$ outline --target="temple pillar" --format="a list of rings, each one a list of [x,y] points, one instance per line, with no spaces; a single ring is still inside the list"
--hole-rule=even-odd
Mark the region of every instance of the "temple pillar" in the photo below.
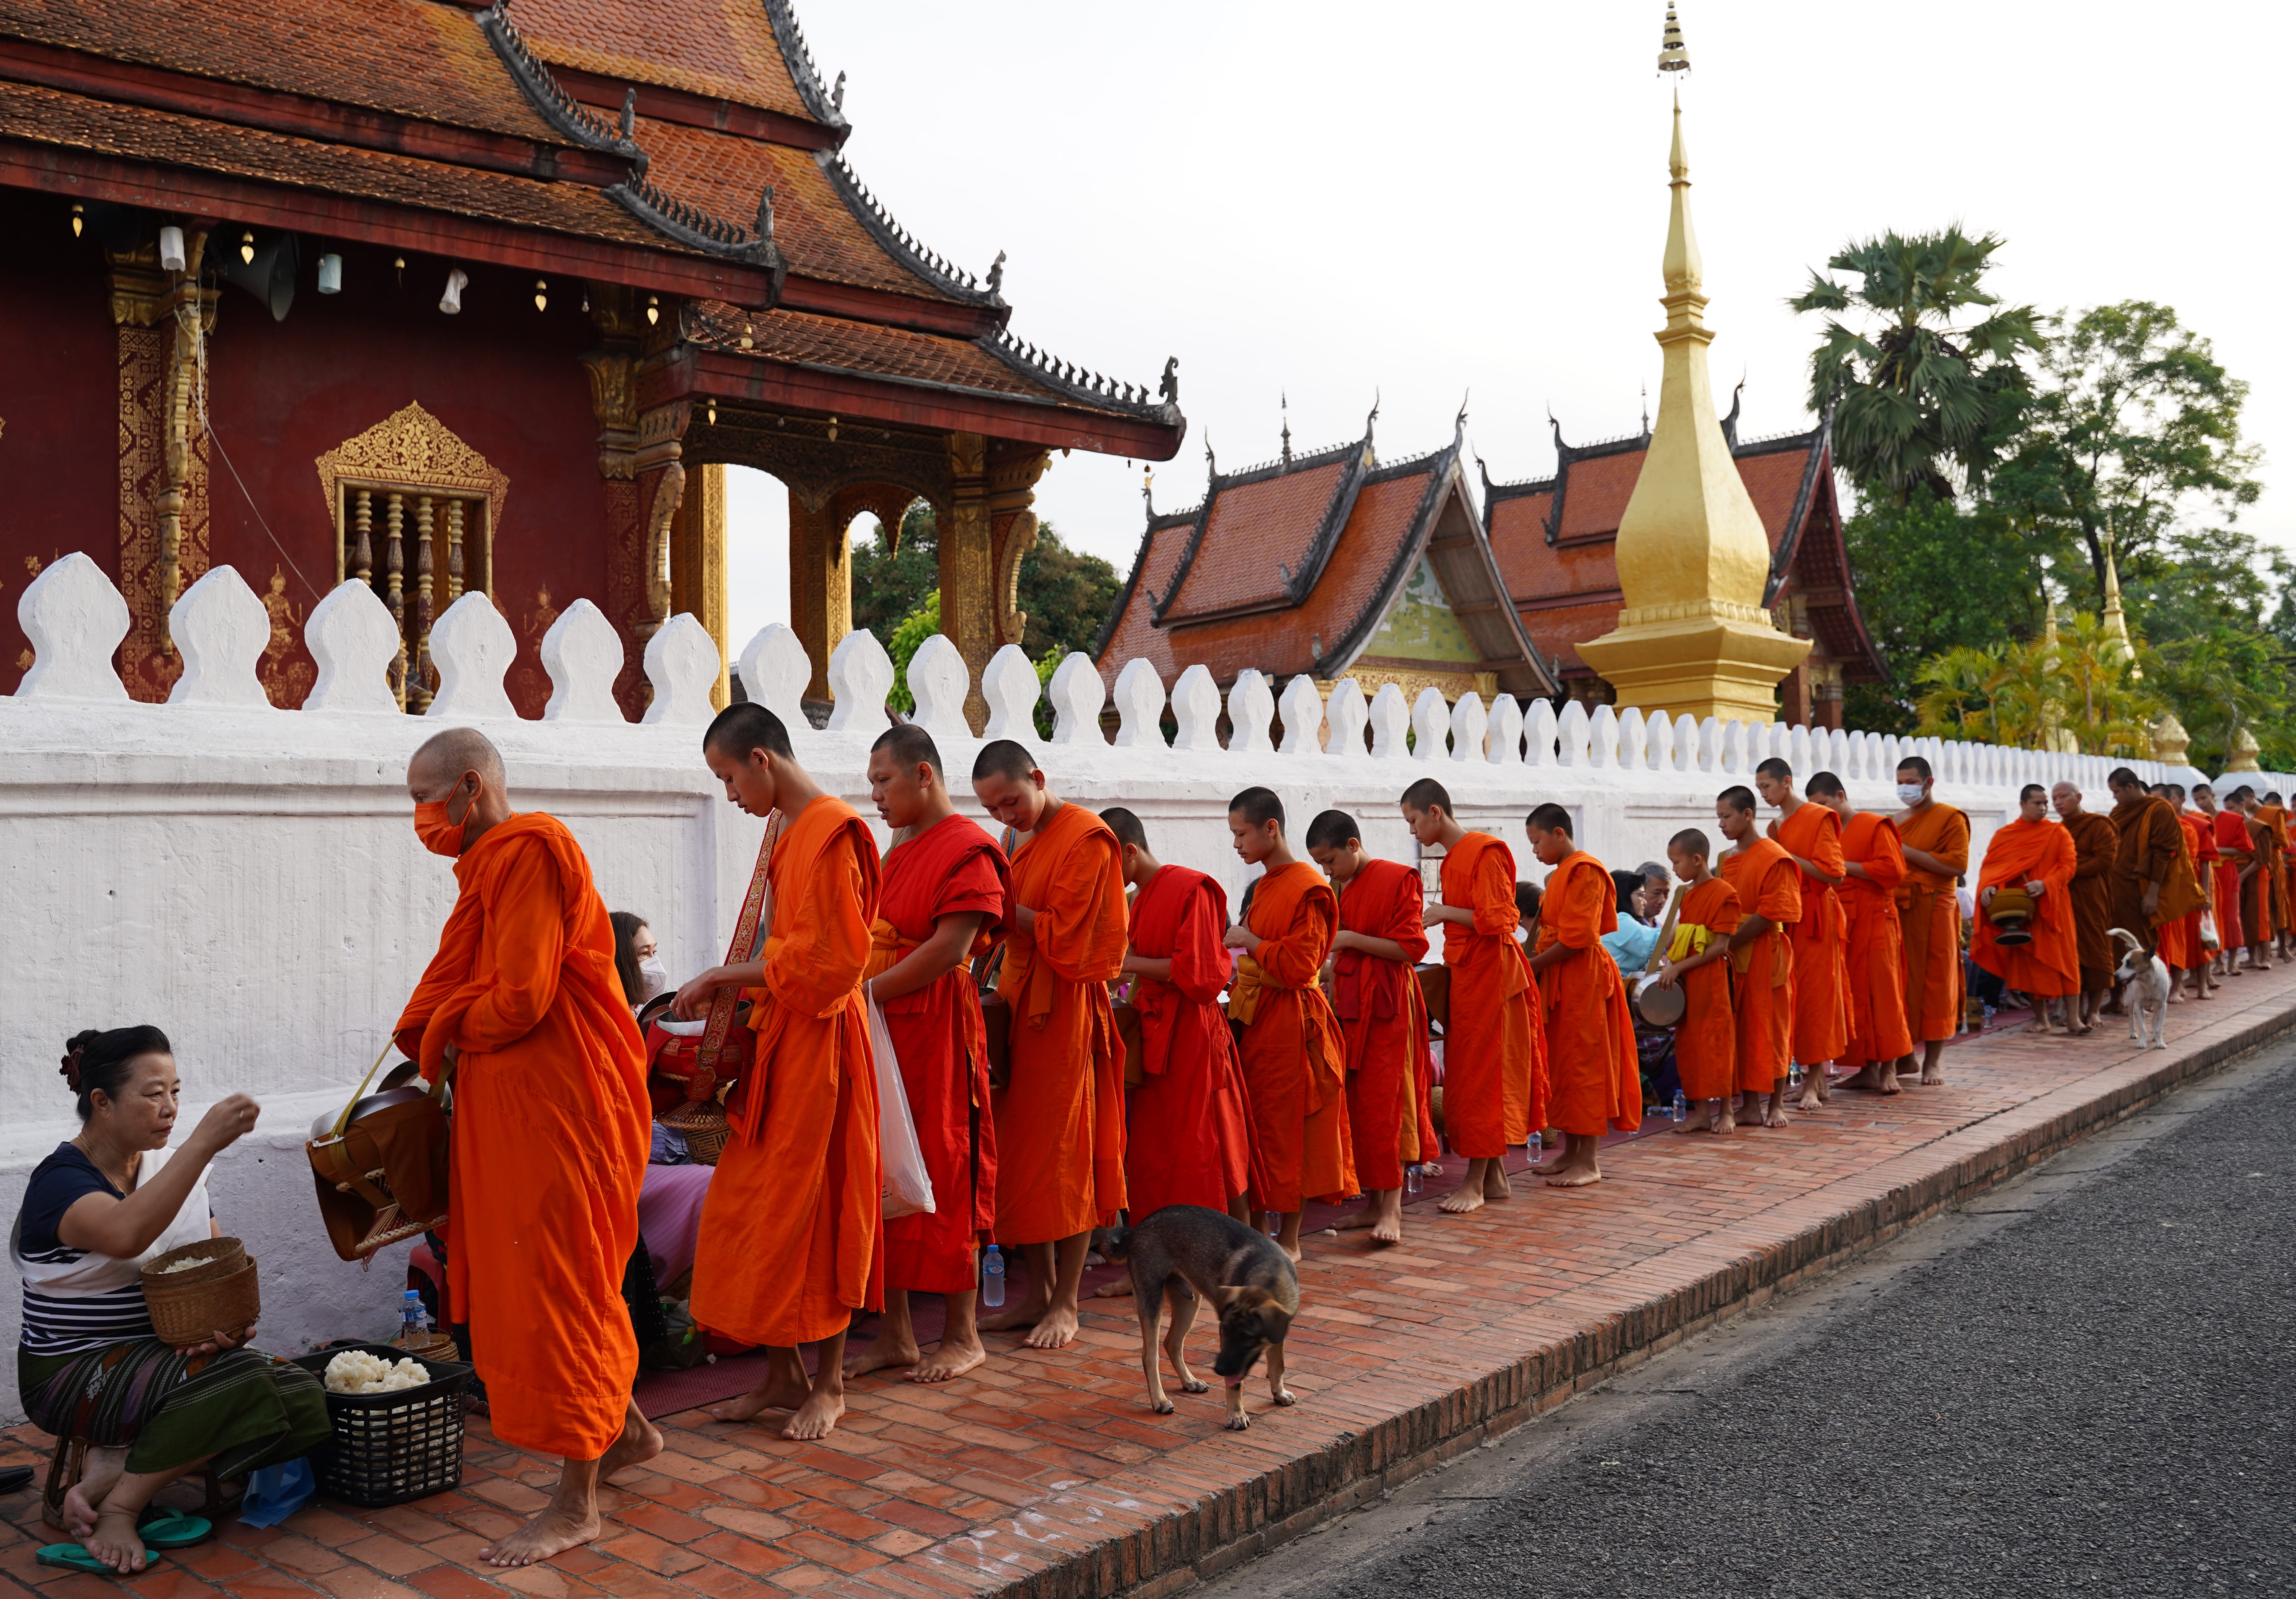
[[[700,464],[686,472],[684,498],[676,521],[671,550],[671,614],[690,613],[701,622],[716,644],[721,662],[717,684],[712,692],[713,704],[722,710],[730,701],[730,593],[726,545],[726,468],[722,463]]]
[[[1841,731],[1844,726],[1844,686],[1839,664],[1827,664],[1812,668],[1813,716],[1810,726],[1832,731]]]
[[[953,484],[948,506],[938,516],[936,529],[942,634],[956,645],[968,670],[965,717],[976,734],[985,727],[988,709],[979,688],[986,666],[1001,644],[996,574],[994,522],[988,441],[981,434],[959,432],[947,435],[947,447]]]
[[[994,609],[998,644],[1025,644],[1026,613],[1020,611],[1017,589],[1020,562],[1038,539],[1038,522],[1033,512],[1033,488],[1049,463],[1047,452],[1019,447],[993,457],[989,479]]]
[[[790,603],[791,624],[811,662],[812,673],[803,698],[826,706],[832,701],[826,676],[830,654],[852,629],[850,546],[846,522],[837,509],[834,494],[824,493],[816,500],[792,487],[789,492]]]

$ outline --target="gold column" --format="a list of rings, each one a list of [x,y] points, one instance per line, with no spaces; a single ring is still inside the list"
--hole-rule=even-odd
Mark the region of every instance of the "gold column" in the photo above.
[[[431,701],[431,664],[428,647],[433,615],[433,582],[435,572],[433,541],[434,505],[433,496],[419,495],[416,504],[417,529],[414,659],[410,695],[411,708],[419,712],[427,709]]]
[[[372,495],[370,489],[361,488],[355,491],[355,528],[357,542],[350,554],[351,573],[363,584],[373,586],[372,526]]]
[[[404,565],[404,500],[401,493],[390,492],[386,500],[386,603],[392,615],[400,644],[391,671],[394,692],[402,709],[406,706],[408,693],[405,637]]]
[[[953,483],[949,506],[936,518],[940,602],[940,631],[955,644],[965,663],[970,682],[965,704],[967,718],[976,734],[986,726],[988,708],[978,689],[984,671],[999,644],[998,609],[992,532],[992,513],[987,439],[977,433],[951,433],[946,441]]]
[[[824,493],[816,505],[793,488],[789,491],[790,599],[792,625],[812,663],[812,675],[804,697],[824,703],[832,699],[825,672],[830,655],[852,628],[849,539],[846,526],[836,512],[833,494]]]
[[[721,668],[712,701],[721,709],[730,701],[730,593],[726,545],[726,467],[721,463],[708,463],[690,469],[676,530],[671,562],[672,614],[689,612],[701,621],[718,646]]]
[[[464,537],[464,503],[459,499],[449,499],[447,512],[448,550],[446,596],[450,606],[462,596],[465,574]]]

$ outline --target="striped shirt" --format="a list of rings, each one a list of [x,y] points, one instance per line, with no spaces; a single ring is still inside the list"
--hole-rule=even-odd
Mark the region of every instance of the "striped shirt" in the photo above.
[[[204,1172],[172,1223],[137,1259],[120,1260],[64,1245],[57,1232],[64,1215],[79,1199],[94,1193],[126,1198],[77,1145],[67,1142],[39,1164],[31,1176],[12,1236],[12,1258],[22,1281],[21,1349],[37,1357],[72,1353],[155,1335],[141,1284],[141,1266],[164,1250],[209,1236],[211,1227]],[[173,1151],[144,1151],[139,1164],[138,1181],[156,1174]]]

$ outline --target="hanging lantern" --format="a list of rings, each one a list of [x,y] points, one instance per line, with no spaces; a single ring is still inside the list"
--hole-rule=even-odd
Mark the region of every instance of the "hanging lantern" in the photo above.
[[[74,237],[81,237],[84,225],[84,208],[80,202],[73,202],[70,210],[70,226]]]
[[[243,264],[252,264],[256,253],[254,237],[251,230],[243,230],[240,245],[240,254]]]
[[[317,291],[323,294],[332,294],[340,292],[341,288],[343,259],[340,254],[332,252],[321,255],[317,270]]]
[[[826,433],[827,439],[832,443],[836,440],[838,433],[838,419],[834,414],[830,417]]]
[[[717,422],[717,410],[713,398],[707,405],[706,414],[709,424],[714,426]]]
[[[1660,72],[1687,71],[1690,68],[1690,63],[1674,4],[1669,0],[1667,13],[1658,68]]]
[[[658,324],[660,314],[658,297],[650,293],[646,311],[646,317],[650,325]]]
[[[534,298],[535,307],[538,312],[546,310],[547,301],[546,291],[547,287],[546,279],[538,277],[536,282]]]

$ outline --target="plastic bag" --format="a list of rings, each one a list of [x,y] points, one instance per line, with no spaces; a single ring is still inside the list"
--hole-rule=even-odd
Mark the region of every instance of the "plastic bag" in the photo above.
[[[889,1219],[917,1213],[933,1213],[935,1207],[931,1177],[924,1162],[884,1014],[869,987],[864,987],[879,1099],[881,1164],[883,1171],[882,1216]]]
[[[273,1526],[292,1515],[316,1495],[316,1479],[308,1457],[299,1457],[278,1464],[261,1468],[250,1473],[237,1514],[244,1525],[259,1529]]]

